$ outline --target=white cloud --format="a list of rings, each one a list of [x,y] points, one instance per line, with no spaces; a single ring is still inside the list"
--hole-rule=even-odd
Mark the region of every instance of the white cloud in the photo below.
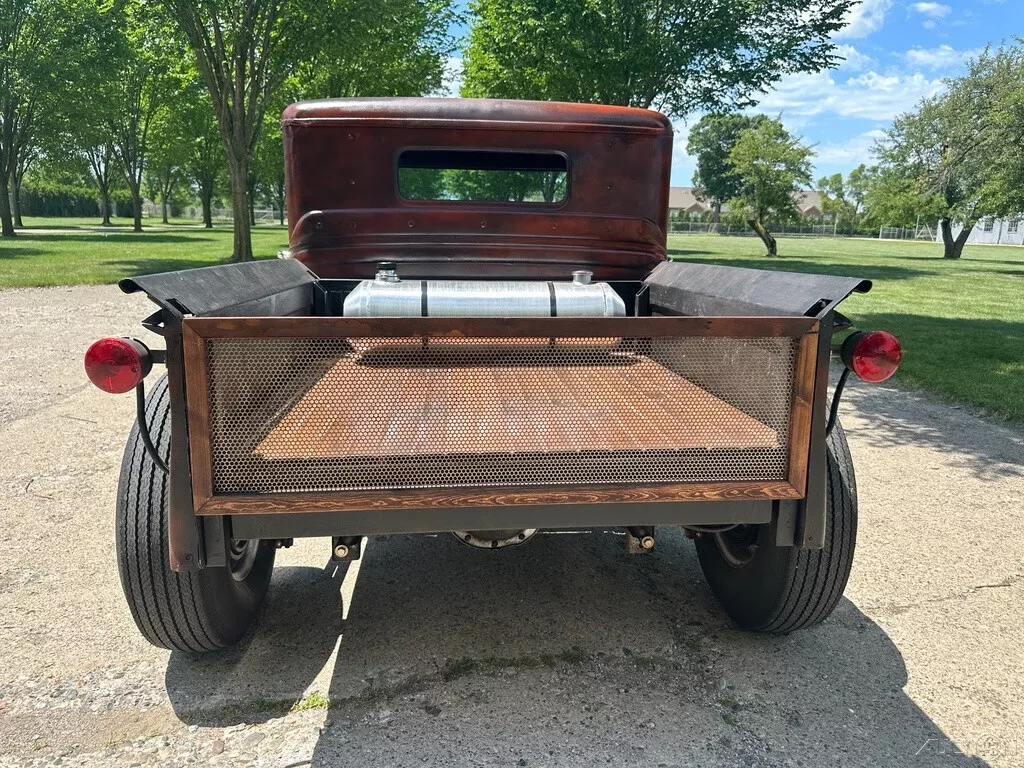
[[[920,99],[934,95],[943,87],[940,78],[929,78],[919,72],[910,74],[900,73],[883,75],[871,70],[839,83],[830,73],[798,74],[786,77],[760,101],[758,110],[771,114],[783,113],[788,117],[810,117],[827,114],[845,118],[857,118],[885,121],[911,109]]]
[[[854,137],[844,142],[822,144],[816,147],[815,163],[822,165],[850,165],[855,166],[862,163],[869,164],[872,160],[874,143],[884,136],[884,131],[875,129]]]
[[[851,45],[842,44],[837,46],[836,52],[844,61],[837,67],[842,70],[853,72],[859,72],[869,68],[875,66],[876,62],[871,57],[864,54]]]
[[[704,113],[695,113],[684,119],[680,119],[673,122],[673,133],[672,184],[678,186],[689,186],[692,182],[692,177],[696,167],[695,159],[688,154],[688,136],[691,129],[702,117]]]
[[[442,85],[436,95],[441,96],[458,97],[460,92],[463,76],[463,60],[461,57],[451,56],[446,59],[444,68],[443,81]]]
[[[836,39],[853,38],[863,38],[881,29],[884,24],[886,15],[892,6],[894,0],[863,0],[848,11],[844,20],[846,26],[834,35]]]
[[[909,65],[914,67],[934,70],[958,68],[966,64],[969,59],[977,57],[981,53],[981,49],[957,50],[946,44],[944,44],[932,49],[914,48],[906,52],[904,56]]]
[[[951,6],[936,2],[916,2],[911,5],[913,10],[920,14],[928,16],[934,19],[944,18],[952,12]]]

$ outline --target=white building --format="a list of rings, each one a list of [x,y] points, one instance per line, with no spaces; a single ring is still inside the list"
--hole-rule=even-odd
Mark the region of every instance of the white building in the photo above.
[[[976,224],[966,243],[976,244],[1024,245],[1024,215],[1006,219],[984,218]],[[953,229],[954,238],[963,230],[961,225],[954,224]],[[940,228],[936,226],[936,242],[941,242],[942,238]]]

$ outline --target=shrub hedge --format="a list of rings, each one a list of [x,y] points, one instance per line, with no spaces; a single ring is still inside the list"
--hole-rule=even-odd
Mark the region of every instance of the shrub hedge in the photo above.
[[[98,190],[56,183],[40,182],[25,183],[21,189],[21,212],[23,216],[46,216],[85,217],[100,216]],[[131,196],[127,190],[113,190],[111,194],[111,203],[116,206],[120,215],[131,215]]]

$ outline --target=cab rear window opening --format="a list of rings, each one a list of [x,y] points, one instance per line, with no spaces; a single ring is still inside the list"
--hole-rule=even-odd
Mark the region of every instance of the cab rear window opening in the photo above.
[[[560,152],[533,152],[494,150],[436,149],[406,149],[398,154],[396,179],[398,195],[407,200],[466,202],[495,202],[541,204],[558,204],[564,202],[568,194],[568,158]]]

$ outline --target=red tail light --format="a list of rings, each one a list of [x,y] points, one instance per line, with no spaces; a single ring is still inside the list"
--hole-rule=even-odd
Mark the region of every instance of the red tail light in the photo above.
[[[85,355],[85,370],[91,382],[104,391],[117,394],[128,392],[141,382],[152,368],[152,357],[147,347],[137,340],[128,338],[105,338],[92,343]]]
[[[894,335],[886,331],[857,332],[848,337],[842,345],[841,354],[844,364],[863,380],[870,383],[878,383],[889,379],[897,370],[901,362],[902,352],[900,343]]]

